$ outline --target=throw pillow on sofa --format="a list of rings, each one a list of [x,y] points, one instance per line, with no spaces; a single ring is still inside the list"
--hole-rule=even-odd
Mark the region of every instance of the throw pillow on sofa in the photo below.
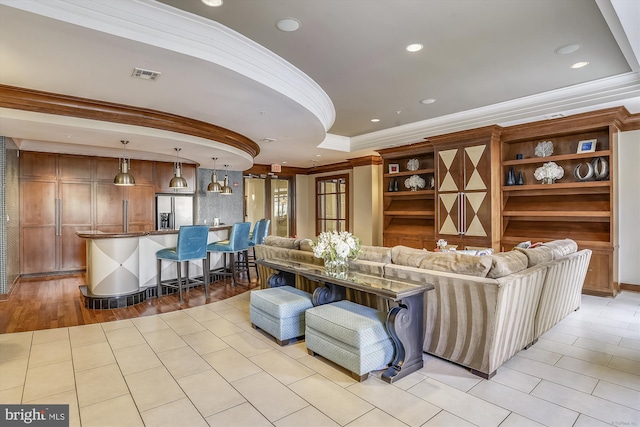
[[[392,263],[411,267],[419,267],[421,262],[428,257],[434,253],[425,250],[412,248],[405,246],[400,245],[394,246],[391,250],[391,255]]]
[[[391,263],[391,248],[376,246],[361,245],[361,254],[358,256],[358,260],[369,261],[383,263]]]
[[[460,254],[454,251],[443,253],[430,253],[430,256],[422,261],[418,268],[430,270],[455,273],[479,277],[486,277],[492,265],[492,260],[490,256],[479,256]]]
[[[489,256],[492,262],[491,267],[486,277],[489,278],[500,278],[526,269],[528,265],[528,259],[526,255],[518,251],[514,250],[509,252],[502,252],[490,255]]]
[[[532,267],[539,264],[553,260],[553,251],[551,248],[544,246],[539,246],[532,249],[528,249],[517,247],[514,248],[514,250],[525,254],[528,259],[528,267]]]

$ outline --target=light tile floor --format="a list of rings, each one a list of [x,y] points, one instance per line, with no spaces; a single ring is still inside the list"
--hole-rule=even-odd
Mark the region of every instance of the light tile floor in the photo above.
[[[559,323],[529,349],[520,352],[502,366],[491,380],[482,380],[458,366],[425,354],[425,368],[389,386],[374,376],[361,384],[327,361],[308,355],[303,341],[282,348],[249,325],[249,293],[207,305],[159,315],[94,325],[0,335],[0,403],[69,403],[71,426],[296,426],[416,426],[605,426],[640,426],[640,293],[624,292],[614,299],[582,296],[582,308]]]

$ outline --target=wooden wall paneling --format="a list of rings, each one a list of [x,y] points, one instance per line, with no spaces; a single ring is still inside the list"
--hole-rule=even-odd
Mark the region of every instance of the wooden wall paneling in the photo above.
[[[112,183],[115,177],[119,171],[119,158],[113,158],[95,157],[94,160],[94,179],[98,181],[104,181]],[[134,178],[138,179],[135,174],[133,174]]]
[[[95,189],[96,198],[95,211],[95,229],[101,231],[118,231],[122,232],[124,229],[123,204],[124,196],[124,188],[113,185],[113,183],[99,182],[95,182]]]
[[[57,154],[24,151],[20,151],[19,155],[20,159],[20,178],[57,179]]]
[[[196,165],[190,164],[182,164],[182,175],[185,179],[187,181],[188,187],[184,189],[178,189],[170,188],[169,184],[174,175],[174,163],[162,162],[157,162],[156,165],[155,188],[156,193],[194,193],[196,185]],[[218,170],[218,178],[224,178],[224,169]]]
[[[59,155],[58,160],[58,179],[67,181],[72,180],[79,180],[90,181],[92,177],[93,158],[84,156]]]
[[[148,185],[136,184],[136,186],[127,188],[126,195],[128,202],[128,230],[132,232],[135,231],[151,230],[155,229],[155,189],[153,185]]]
[[[143,184],[154,185],[155,165],[156,162],[140,160],[132,159],[134,160],[130,160],[130,173],[135,177],[136,185]]]
[[[20,184],[20,211],[21,215],[20,222],[20,246],[21,250],[20,269],[21,273],[39,273],[57,270],[57,255],[56,246],[57,224],[56,219],[57,201],[57,190],[55,181],[40,181],[22,180]]]
[[[59,182],[59,197],[61,205],[61,213],[59,236],[58,234],[60,252],[59,261],[59,269],[62,271],[73,270],[77,270],[86,268],[86,240],[80,238],[76,235],[76,231],[83,230],[91,230],[93,225],[92,204],[92,198],[93,186],[91,182]]]

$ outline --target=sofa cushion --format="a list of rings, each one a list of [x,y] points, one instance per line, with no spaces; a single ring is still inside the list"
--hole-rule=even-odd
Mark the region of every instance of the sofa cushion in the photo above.
[[[513,250],[509,252],[503,252],[490,255],[489,256],[492,262],[491,267],[486,277],[491,278],[500,278],[526,269],[528,265],[528,259],[526,255],[518,251]]]
[[[314,256],[313,252],[309,252],[301,250],[293,249],[289,249],[289,260],[295,262],[307,264],[313,264],[323,266],[325,261],[321,258],[318,258]]]
[[[543,246],[552,249],[553,255],[553,260],[558,259],[570,254],[577,252],[578,246],[576,242],[570,239],[564,239],[560,240],[557,240],[545,243],[543,243]]]
[[[300,239],[300,241],[299,245],[300,245],[299,249],[303,251],[309,252],[313,252],[313,245],[312,247],[313,241],[310,239]]]
[[[539,264],[553,260],[553,250],[546,246],[537,246],[537,247],[530,249],[515,247],[514,250],[525,254],[528,260],[528,267],[532,267]]]
[[[490,256],[476,256],[456,253],[456,251],[441,253],[433,253],[421,262],[418,268],[430,270],[455,273],[479,277],[486,277],[488,272],[492,265],[492,261]]]
[[[386,263],[379,262],[373,261],[364,260],[360,259],[349,261],[349,267],[352,271],[368,275],[381,276],[384,274],[384,267]]]
[[[300,239],[294,238],[290,238],[270,235],[265,238],[265,245],[273,246],[290,249],[300,249]]]
[[[425,250],[412,248],[400,245],[394,246],[391,250],[391,259],[393,264],[403,265],[413,267],[419,267],[421,262],[425,259],[429,257],[429,252]]]
[[[392,258],[391,248],[376,246],[368,246],[362,245],[360,255],[358,256],[358,260],[378,262],[381,263],[390,263]]]

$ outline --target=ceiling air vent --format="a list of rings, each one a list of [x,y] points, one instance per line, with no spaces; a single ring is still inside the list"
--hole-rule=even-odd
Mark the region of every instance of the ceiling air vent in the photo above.
[[[151,80],[153,81],[157,80],[161,73],[156,71],[148,70],[136,67],[133,71],[132,76],[132,77],[147,80]]]

